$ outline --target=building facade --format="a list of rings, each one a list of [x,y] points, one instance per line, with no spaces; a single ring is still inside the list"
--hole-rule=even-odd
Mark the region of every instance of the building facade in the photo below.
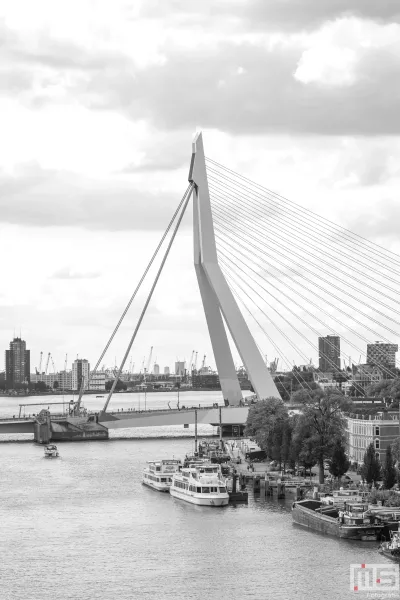
[[[76,359],[72,366],[72,391],[79,391],[81,386],[82,380],[84,380],[85,385],[84,389],[86,390],[88,385],[90,370],[90,365],[87,359]]]
[[[328,335],[328,336],[318,338],[319,354],[319,370],[325,372],[331,372],[340,371],[340,336],[332,336]]]
[[[5,353],[5,363],[6,389],[14,389],[19,386],[28,385],[30,382],[30,351],[26,349],[26,342],[20,338],[16,337],[10,343],[10,348]]]
[[[373,415],[351,415],[346,417],[346,430],[348,457],[353,462],[362,463],[367,449],[371,442],[373,443],[376,455],[383,465],[385,463],[386,449],[392,443],[399,437],[399,415],[397,411],[383,411]]]
[[[89,389],[90,390],[95,391],[105,391],[106,378],[106,374],[103,372],[92,372],[90,376]]]
[[[166,366],[164,368],[164,375],[170,375],[170,367]]]
[[[183,361],[177,361],[179,362],[175,362],[175,375],[177,375],[180,377],[184,377],[185,375],[185,362]]]
[[[392,368],[396,367],[396,353],[398,350],[398,345],[389,343],[377,342],[371,344],[367,344],[367,364],[372,365],[378,365],[388,366]]]
[[[153,369],[153,374],[155,375],[159,375],[160,373],[160,367],[159,365],[155,363]]]

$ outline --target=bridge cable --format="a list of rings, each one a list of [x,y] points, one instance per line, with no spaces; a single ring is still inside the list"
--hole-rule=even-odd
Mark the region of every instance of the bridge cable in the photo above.
[[[382,250],[393,256],[385,256],[385,260],[390,261],[400,266],[400,256],[396,253],[389,250],[367,239],[360,235],[353,232],[306,208],[299,205],[285,197],[264,187],[257,183],[224,166],[210,158],[206,158],[207,163],[211,163],[216,167],[222,170],[230,175],[231,181],[233,176],[245,183],[241,183],[242,187],[249,187],[249,184],[257,189],[262,191],[263,195],[272,196],[277,204],[284,202],[289,204],[293,211],[299,212],[299,219],[307,212],[317,223],[322,222],[322,226],[340,231],[343,235],[348,236],[350,242],[364,248],[369,252],[376,254],[382,258]],[[371,246],[379,249],[380,254],[376,253]]]
[[[178,218],[163,258],[158,270],[154,281],[146,301],[141,313],[134,331],[118,371],[116,375],[102,411],[104,413],[105,413],[116,386],[118,380],[121,374],[126,361],[128,357],[137,334],[153,294],[166,261],[184,215],[193,191],[194,185],[192,182],[188,187],[188,188],[179,206],[182,206],[180,214]]]
[[[172,217],[147,266],[137,286],[132,295],[110,337],[94,368],[90,375],[87,385],[88,387],[93,376],[96,372],[116,334],[128,311],[140,288],[156,257],[175,220],[178,213],[189,192],[191,186],[189,184],[187,189]],[[78,399],[75,406],[75,410],[79,411],[82,396],[83,396],[85,384],[83,379]]]

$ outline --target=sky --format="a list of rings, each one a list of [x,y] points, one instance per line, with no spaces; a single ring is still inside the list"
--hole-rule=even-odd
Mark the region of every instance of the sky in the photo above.
[[[0,4],[0,242],[3,284],[0,289],[0,347],[6,349],[13,336],[21,334],[31,352],[32,372],[41,354],[51,352],[57,369],[63,368],[66,354],[69,365],[78,356],[95,364],[186,188],[193,134],[202,129],[206,154],[217,161],[397,253],[400,206],[397,193],[400,173],[400,6],[398,0],[267,0],[112,0],[3,0]],[[211,366],[215,365],[192,263],[191,210],[185,217],[129,359],[140,366],[153,345],[153,358],[163,367],[188,358],[195,349]],[[142,291],[103,362],[111,366],[121,360],[146,294]],[[273,352],[266,341],[259,341],[265,354]]]

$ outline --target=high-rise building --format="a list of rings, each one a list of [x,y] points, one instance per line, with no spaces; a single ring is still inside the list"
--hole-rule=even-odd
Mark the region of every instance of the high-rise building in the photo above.
[[[30,351],[26,349],[26,342],[20,338],[16,337],[10,343],[10,349],[5,351],[6,374],[6,385],[7,389],[14,389],[24,384],[29,384],[30,380]]]
[[[175,363],[175,375],[182,377],[185,375],[185,362],[183,361],[178,361],[176,362]]]
[[[327,336],[318,338],[319,342],[319,369],[323,372],[335,372],[340,370],[340,337],[327,335]]]
[[[160,369],[159,365],[155,363],[154,365],[153,372],[154,375],[159,375],[160,371]]]
[[[104,372],[98,371],[96,372],[92,372],[90,377],[89,390],[94,390],[105,391],[106,376]]]
[[[90,365],[87,359],[76,359],[72,365],[72,390],[79,391],[82,383],[82,379],[84,379],[85,387],[84,389],[86,390],[88,385],[90,369]]]
[[[394,368],[396,365],[396,353],[398,350],[398,344],[384,343],[378,341],[372,344],[367,344],[367,364],[388,366]]]
[[[165,368],[164,366],[164,375],[168,375],[169,377],[170,373],[170,369],[167,365]]]

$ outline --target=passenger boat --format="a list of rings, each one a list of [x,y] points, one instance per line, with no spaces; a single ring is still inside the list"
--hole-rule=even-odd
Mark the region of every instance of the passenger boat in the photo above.
[[[387,557],[395,560],[400,561],[400,531],[390,531],[390,541],[386,541],[382,542],[378,550],[381,554]]]
[[[171,460],[149,461],[147,466],[143,472],[142,483],[158,491],[164,492],[168,492],[171,485],[173,473],[177,472],[182,466],[181,460],[172,459]]]
[[[48,444],[44,449],[44,452],[45,458],[54,458],[59,457],[59,453],[56,445],[52,444]]]
[[[230,455],[221,449],[220,444],[215,442],[211,442],[206,440],[201,440],[199,444],[199,456],[207,458],[211,463],[220,464],[225,463],[230,461]]]
[[[197,505],[215,507],[224,506],[229,503],[229,495],[227,490],[226,481],[223,479],[220,465],[208,463],[191,463],[179,472],[175,473],[172,477],[172,483],[170,489],[170,494],[177,498]]]
[[[367,541],[377,541],[380,537],[385,525],[376,523],[376,519],[370,512],[367,503],[345,502],[343,510],[333,506],[327,506],[316,500],[301,500],[303,501],[294,502],[292,508],[292,518],[295,523],[325,534],[347,539]]]

